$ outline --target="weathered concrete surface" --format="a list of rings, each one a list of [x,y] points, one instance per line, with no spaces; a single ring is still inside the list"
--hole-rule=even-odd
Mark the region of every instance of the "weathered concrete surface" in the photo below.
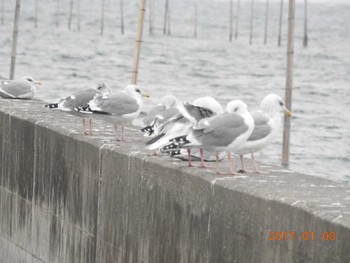
[[[94,136],[81,136],[81,118],[43,108],[41,102],[0,100],[0,262],[151,262],[268,262],[350,262],[350,187],[319,178],[276,170],[268,175],[258,175],[218,178],[213,171],[187,168],[184,163],[165,157],[149,157],[143,150],[144,139],[134,129],[127,130],[128,134],[136,137],[135,143],[113,143],[113,126],[100,121],[94,122],[99,129]],[[296,232],[294,240],[269,240],[270,231]],[[321,241],[322,232],[336,232],[336,240]],[[302,240],[302,232],[314,232],[315,240]]]

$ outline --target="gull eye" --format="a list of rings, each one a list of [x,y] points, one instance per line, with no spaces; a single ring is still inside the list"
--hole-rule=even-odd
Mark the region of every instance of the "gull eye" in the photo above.
[[[31,82],[33,81],[33,79],[29,78],[26,79]]]
[[[279,103],[280,106],[283,106],[284,104],[281,100]]]
[[[136,92],[140,93],[142,91],[138,88],[136,88]]]
[[[98,90],[101,90],[103,88],[100,86],[99,85]]]

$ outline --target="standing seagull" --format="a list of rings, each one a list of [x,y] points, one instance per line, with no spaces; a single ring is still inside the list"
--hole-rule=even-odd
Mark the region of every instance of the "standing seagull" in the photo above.
[[[45,107],[58,110],[65,111],[72,111],[78,107],[87,107],[89,102],[94,99],[97,94],[101,94],[104,98],[108,98],[111,93],[111,89],[105,82],[101,81],[97,82],[95,87],[75,92],[73,95],[69,96],[64,99],[60,99],[58,103],[46,104]],[[90,116],[89,121],[89,133],[86,131],[85,118],[83,118],[84,134],[92,135],[92,119]]]
[[[116,121],[115,128],[117,132],[117,123],[121,121],[122,127],[121,138],[116,137],[118,141],[125,141],[124,130],[124,123],[129,122],[137,118],[143,107],[142,96],[149,97],[149,95],[141,90],[138,86],[134,85],[129,85],[122,91],[118,93],[113,95],[106,99],[104,99],[102,94],[95,95],[94,99],[89,102],[87,107],[77,107],[76,110],[83,113],[89,113],[110,115]]]
[[[4,98],[15,99],[31,99],[34,97],[36,90],[36,84],[41,86],[41,82],[38,81],[34,78],[30,76],[25,76],[20,80],[6,80],[0,81],[0,96]]]
[[[145,127],[140,130],[145,133],[145,136],[158,135],[155,132],[159,126],[174,116],[179,113],[178,106],[178,102],[176,98],[172,95],[166,95],[161,98],[161,103],[158,105],[154,106],[143,120]]]
[[[216,170],[217,174],[222,174],[219,169],[219,152],[223,151],[227,152],[229,168],[229,174],[233,175],[237,174],[233,171],[231,159],[231,151],[233,151],[242,145],[250,136],[254,128],[254,121],[247,109],[247,105],[242,101],[238,104],[233,101],[226,106],[226,112],[201,121],[196,125],[192,127],[188,135],[175,138],[172,140],[174,144],[180,145],[186,148],[200,148],[207,151],[216,151]],[[168,150],[166,147],[164,150]]]
[[[81,90],[76,92],[72,95],[60,100],[59,101],[58,103],[48,104],[44,106],[51,109],[55,109],[65,111],[73,111],[75,108],[80,106],[87,107],[89,102],[94,99],[95,95],[99,94],[103,94],[103,98],[108,98],[111,93],[111,89],[105,82],[101,81],[97,82],[95,87],[84,90]]]
[[[179,108],[181,113],[175,116],[164,123],[157,129],[156,133],[158,136],[146,143],[148,149],[153,150],[157,149],[161,149],[168,145],[172,139],[180,136],[187,135],[190,130],[192,126],[198,124],[198,122],[206,118],[212,117],[212,116],[223,113],[223,110],[219,102],[218,102],[213,98],[208,96],[206,97],[201,97],[197,99],[191,104],[186,102],[182,104]],[[191,151],[190,147],[187,148],[188,160],[188,166],[193,168],[191,156]],[[205,167],[203,160],[203,149],[200,149],[201,161],[200,167]],[[166,149],[165,153],[169,150],[173,154],[179,150],[176,144],[173,149]]]
[[[244,173],[247,172],[244,167],[243,155],[251,153],[254,171],[258,173],[263,173],[259,169],[255,161],[254,153],[259,151],[263,149],[269,145],[275,137],[281,125],[281,118],[280,113],[283,112],[290,117],[292,116],[292,113],[286,108],[285,103],[279,96],[274,94],[270,94],[263,99],[261,103],[261,110],[250,112],[254,120],[255,124],[254,130],[246,142],[233,152],[239,155],[241,160],[242,168],[240,171]]]

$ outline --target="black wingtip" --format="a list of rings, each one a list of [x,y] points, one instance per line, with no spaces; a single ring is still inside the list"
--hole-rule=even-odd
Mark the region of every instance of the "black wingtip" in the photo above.
[[[80,106],[73,109],[76,111],[80,112],[84,112],[91,113],[93,112],[89,106],[84,107],[86,106]]]
[[[141,129],[142,130],[140,131],[145,133],[146,132],[150,137],[153,133],[154,135],[154,130],[152,125],[148,126],[147,126]]]
[[[58,108],[58,103],[53,103],[55,104],[47,104],[43,106],[50,109],[57,108]]]

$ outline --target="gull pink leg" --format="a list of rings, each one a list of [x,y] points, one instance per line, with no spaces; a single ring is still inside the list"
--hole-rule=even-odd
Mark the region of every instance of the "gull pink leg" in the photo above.
[[[219,154],[217,151],[216,156],[216,174],[221,174],[219,175],[224,174],[220,171],[219,166]]]
[[[251,153],[251,156],[253,164],[254,172],[264,174],[269,173],[264,171],[259,170],[259,168],[256,162],[254,157],[254,153]]]
[[[126,141],[127,141],[124,136],[124,124],[122,124],[122,129],[121,140],[125,142]]]
[[[192,165],[191,156],[191,150],[189,149],[187,149],[188,157],[188,167],[195,167]]]
[[[116,137],[116,141],[121,141],[121,140],[118,136],[118,131],[117,133],[118,127],[117,123],[115,123],[115,131]]]
[[[237,173],[233,170],[232,159],[232,153],[230,152],[228,152],[228,159],[229,173],[227,174],[232,175],[237,175]]]
[[[89,120],[89,134],[92,135],[93,135],[92,130],[92,117],[90,117]]]
[[[203,151],[204,153],[203,149],[200,149],[200,154],[201,162],[199,166],[197,167],[202,168],[209,168],[207,167],[209,166],[205,165],[204,160],[204,156]]]

